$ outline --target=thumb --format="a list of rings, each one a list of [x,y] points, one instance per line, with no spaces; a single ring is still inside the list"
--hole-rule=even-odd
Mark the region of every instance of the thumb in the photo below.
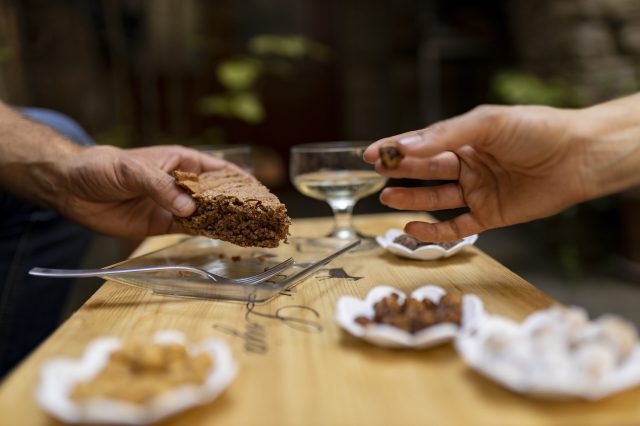
[[[391,139],[398,143],[398,148],[403,155],[417,157],[430,157],[446,151],[453,151],[465,145],[477,146],[490,142],[493,137],[499,131],[500,123],[504,117],[505,107],[495,106],[480,106],[462,115],[445,120],[418,131],[407,133]]]
[[[192,197],[186,193],[175,184],[174,178],[159,168],[146,164],[137,176],[138,185],[145,193],[149,197],[161,207],[180,217],[185,217],[190,215],[196,210],[196,204]]]

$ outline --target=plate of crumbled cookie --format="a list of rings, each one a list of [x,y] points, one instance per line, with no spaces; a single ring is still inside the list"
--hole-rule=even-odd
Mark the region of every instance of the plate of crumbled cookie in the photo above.
[[[80,359],[60,358],[50,360],[42,366],[39,386],[36,393],[36,400],[43,409],[55,418],[68,423],[115,424],[135,425],[152,423],[192,407],[211,402],[230,385],[236,374],[237,368],[229,347],[222,341],[215,339],[207,339],[197,343],[187,343],[185,336],[177,331],[157,332],[153,339],[124,341],[114,337],[99,338],[90,343]]]
[[[351,296],[343,296],[337,302],[335,318],[338,323],[345,331],[374,345],[391,348],[405,348],[422,349],[438,345],[450,341],[456,337],[460,330],[471,327],[481,319],[484,313],[482,301],[475,295],[460,295],[456,293],[449,293],[441,287],[433,285],[426,285],[415,290],[408,297],[404,292],[389,286],[378,286],[369,291],[365,298],[361,299]]]
[[[407,258],[419,260],[433,260],[441,258],[446,258],[456,254],[466,247],[474,244],[478,240],[478,235],[476,234],[454,241],[437,243],[433,242],[425,242],[417,239],[405,233],[399,229],[390,229],[382,236],[375,237],[378,244],[386,250],[396,255]]]

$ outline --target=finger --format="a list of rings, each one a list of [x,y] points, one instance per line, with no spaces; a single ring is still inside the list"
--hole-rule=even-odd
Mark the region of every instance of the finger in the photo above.
[[[429,180],[456,180],[459,178],[460,166],[460,161],[456,154],[448,151],[426,159],[421,159],[406,157],[402,160],[398,168],[394,169],[387,169],[377,160],[375,169],[378,173],[391,178],[405,178]]]
[[[182,161],[178,167],[175,167],[169,171],[175,170],[177,168],[183,171],[186,171],[199,174],[205,172],[219,170],[225,168],[233,169],[237,172],[251,176],[248,172],[235,164],[230,162],[193,149],[181,147],[177,147],[182,155],[181,159]]]
[[[457,184],[446,184],[432,187],[408,188],[385,188],[380,195],[380,201],[384,204],[390,207],[401,210],[431,211],[464,207],[465,203],[461,187]]]
[[[465,145],[477,146],[492,141],[492,135],[498,134],[507,117],[508,107],[496,106],[480,106],[465,114],[436,123],[424,129],[405,133],[378,141],[368,148],[373,149],[386,141],[392,141],[396,143],[399,151],[405,156],[426,158],[447,151],[453,151]],[[370,154],[372,159],[374,154]]]
[[[471,213],[465,213],[450,220],[438,223],[416,222],[410,222],[405,226],[404,231],[408,234],[422,241],[439,242],[455,241],[468,236],[479,233],[487,229],[476,220]]]
[[[194,234],[186,230],[174,219],[174,215],[164,209],[156,207],[151,224],[149,224],[148,235],[169,234],[174,234],[178,233],[183,234]]]
[[[118,169],[118,181],[122,182],[122,185],[131,189],[138,195],[145,195],[152,199],[159,206],[175,215],[183,217],[188,216],[194,212],[196,208],[195,203],[191,196],[186,193],[175,184],[175,179],[159,167],[136,158],[131,158]]]
[[[181,225],[178,223],[174,221],[172,221],[169,228],[167,233],[178,233],[182,234],[197,235],[191,231],[187,230]]]
[[[379,149],[382,144],[387,141],[396,141],[406,136],[414,133],[414,131],[410,131],[394,136],[381,139],[373,143],[366,148],[363,154],[363,159],[367,162],[373,164],[379,159]]]
[[[168,172],[178,169],[182,171],[196,173],[218,170],[230,164],[223,160],[197,150],[180,146],[163,147],[163,149],[170,150],[170,155],[168,155],[168,162],[163,165],[163,169]]]
[[[481,106],[465,114],[442,121],[413,134],[402,137],[397,140],[399,151],[404,155],[418,157],[429,157],[444,151],[453,151],[465,145],[476,146],[484,144],[492,140],[493,136],[499,133],[506,116],[505,107],[495,106]]]
[[[174,219],[174,215],[170,212],[163,208],[159,208],[154,205],[150,214],[150,219],[147,225],[147,235],[159,235],[173,233],[175,223]]]
[[[209,171],[213,171],[218,170],[227,166],[232,163],[226,161],[207,154],[196,151],[196,153],[198,156],[199,164],[200,168],[199,173]]]
[[[182,234],[197,235],[192,232],[188,231],[175,221],[174,215],[164,209],[156,208],[153,214],[151,221],[148,225],[146,233],[144,236],[172,234]]]

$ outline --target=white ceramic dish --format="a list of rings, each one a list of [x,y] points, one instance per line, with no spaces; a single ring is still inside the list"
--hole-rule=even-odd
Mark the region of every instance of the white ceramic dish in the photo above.
[[[484,315],[483,305],[480,299],[474,295],[464,295],[462,301],[462,322],[461,327],[450,323],[439,324],[429,327],[414,334],[385,324],[371,324],[367,326],[363,326],[355,322],[356,317],[363,316],[372,318],[374,314],[374,304],[393,293],[397,293],[403,302],[407,296],[402,292],[392,287],[386,286],[379,286],[372,289],[363,300],[350,296],[343,296],[337,302],[335,318],[342,328],[354,336],[362,339],[374,345],[391,348],[406,348],[421,349],[435,346],[452,340],[458,333],[461,328],[471,327],[475,323]],[[418,288],[410,296],[420,300],[427,298],[437,303],[446,291],[440,287],[433,285],[429,285]]]
[[[138,425],[152,423],[194,406],[205,404],[215,399],[234,379],[237,369],[230,350],[226,343],[215,339],[208,339],[198,343],[187,345],[188,351],[193,354],[205,352],[211,356],[214,364],[203,385],[191,385],[181,386],[161,394],[142,404],[137,404],[110,399],[97,398],[79,402],[69,398],[72,390],[78,382],[89,380],[97,374],[108,362],[110,354],[122,346],[122,340],[112,337],[103,337],[95,340],[88,345],[81,359],[59,358],[48,361],[42,366],[40,383],[36,393],[36,400],[44,410],[61,421],[69,423],[114,424]],[[164,331],[156,333],[154,340],[158,343],[185,343],[185,337],[182,333],[174,331]]]
[[[437,244],[431,244],[420,247],[415,250],[412,250],[402,244],[394,243],[393,240],[404,233],[401,229],[389,229],[385,235],[376,237],[376,240],[380,246],[396,255],[407,258],[421,260],[433,260],[441,258],[446,258],[452,256],[457,253],[465,247],[473,245],[479,239],[477,234],[466,237],[454,246],[447,249]]]
[[[640,343],[632,347],[628,356],[621,364],[612,363],[609,349],[600,347],[587,347],[579,356],[570,352],[571,345],[556,338],[545,338],[531,343],[531,330],[540,326],[545,327],[558,319],[548,316],[548,310],[536,312],[520,324],[499,316],[485,316],[477,328],[472,332],[464,332],[459,335],[455,343],[458,353],[471,367],[487,377],[516,392],[530,396],[547,399],[580,399],[597,400],[629,388],[640,385]],[[590,323],[583,333],[590,333],[594,323]],[[593,374],[594,367],[598,367],[605,373]],[[592,366],[591,370],[584,368],[585,362]]]

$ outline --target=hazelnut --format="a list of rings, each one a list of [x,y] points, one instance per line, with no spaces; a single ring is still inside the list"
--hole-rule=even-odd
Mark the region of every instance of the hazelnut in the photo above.
[[[387,169],[396,169],[404,157],[397,148],[396,142],[391,141],[386,141],[379,147],[379,154],[381,162],[383,167]]]

